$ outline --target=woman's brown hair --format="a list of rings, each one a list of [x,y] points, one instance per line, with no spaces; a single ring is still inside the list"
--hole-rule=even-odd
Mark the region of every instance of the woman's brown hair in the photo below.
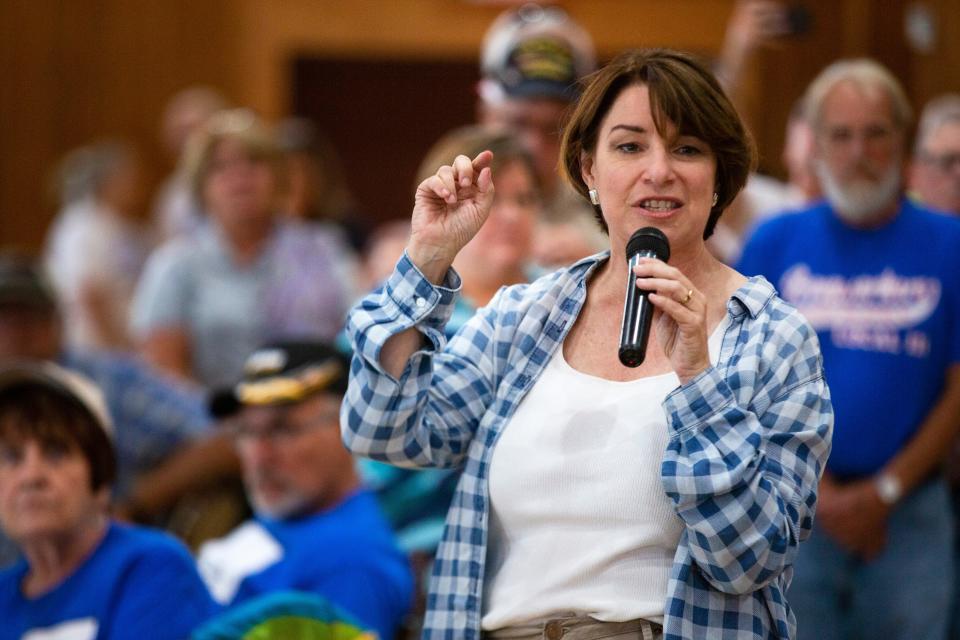
[[[104,428],[84,405],[71,395],[48,385],[25,381],[8,387],[0,391],[0,443],[7,446],[19,446],[30,440],[38,442],[42,447],[78,451],[86,458],[90,468],[90,488],[94,491],[113,484],[117,473],[115,448]]]
[[[734,107],[713,75],[702,62],[688,53],[667,49],[645,49],[625,52],[583,81],[586,86],[564,130],[561,149],[561,170],[568,182],[585,198],[589,189],[582,177],[582,158],[595,152],[601,123],[622,91],[631,85],[642,84],[648,87],[653,117],[658,133],[663,136],[668,122],[674,125],[679,135],[693,136],[707,144],[716,158],[715,190],[718,198],[710,213],[703,235],[704,240],[711,235],[721,214],[743,187],[756,162],[756,152],[753,140]],[[594,206],[600,226],[607,229],[599,206]]]

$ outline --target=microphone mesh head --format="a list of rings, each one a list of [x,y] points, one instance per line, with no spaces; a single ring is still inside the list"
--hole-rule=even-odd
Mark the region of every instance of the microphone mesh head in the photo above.
[[[654,227],[644,227],[634,232],[629,239],[626,246],[626,255],[628,262],[631,257],[639,252],[651,252],[659,259],[665,262],[669,261],[670,253],[670,249],[667,237],[658,229]]]

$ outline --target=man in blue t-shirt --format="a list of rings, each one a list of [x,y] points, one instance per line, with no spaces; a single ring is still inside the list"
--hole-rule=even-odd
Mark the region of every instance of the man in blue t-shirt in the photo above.
[[[816,136],[815,161],[827,201],[774,219],[758,228],[746,245],[738,270],[748,275],[763,274],[806,315],[818,332],[836,416],[832,453],[821,485],[815,532],[798,557],[788,600],[796,613],[800,638],[944,638],[953,587],[952,528],[948,491],[940,468],[955,439],[960,406],[960,221],[913,206],[901,196],[901,167],[911,111],[900,85],[887,70],[869,59],[837,62],[823,71],[807,90],[806,108]]]
[[[256,516],[219,540],[208,542],[200,550],[198,566],[215,599],[229,607],[272,592],[294,590],[323,596],[361,626],[376,631],[382,640],[391,640],[411,605],[413,580],[406,556],[400,551],[372,493],[361,487],[352,457],[341,444],[339,424],[339,410],[349,368],[347,360],[328,344],[285,342],[264,346],[248,358],[243,381],[213,395],[210,412],[229,422],[241,463],[245,486]]]

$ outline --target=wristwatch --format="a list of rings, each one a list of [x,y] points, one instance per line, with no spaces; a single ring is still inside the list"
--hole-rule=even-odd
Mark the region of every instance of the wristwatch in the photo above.
[[[903,487],[901,482],[896,476],[891,473],[881,473],[875,480],[875,488],[880,499],[886,506],[892,506],[898,502],[902,496],[903,492]]]

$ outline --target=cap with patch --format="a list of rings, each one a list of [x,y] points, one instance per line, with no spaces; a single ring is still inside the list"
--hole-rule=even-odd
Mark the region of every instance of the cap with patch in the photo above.
[[[0,306],[32,307],[39,309],[54,309],[56,305],[56,296],[53,288],[42,269],[35,260],[24,255],[12,253],[3,253],[0,257]]]
[[[80,374],[66,369],[51,362],[37,361],[13,361],[0,366],[0,391],[25,383],[32,383],[44,386],[71,397],[82,405],[112,441],[114,435],[113,423],[103,395],[98,387],[91,380]]]
[[[484,39],[481,66],[482,79],[480,87],[482,97],[488,101],[496,101],[504,97],[531,98],[549,98],[572,102],[578,95],[577,81],[595,70],[596,60],[593,44],[588,33],[559,8],[529,4],[503,14],[494,21]]]
[[[319,342],[279,342],[263,346],[249,356],[245,364],[243,378],[235,386],[217,391],[210,397],[209,410],[215,418],[224,418],[234,414],[243,406],[285,404],[298,402],[320,391],[326,391],[342,394],[346,392],[349,369],[349,363],[346,357],[330,345]]]

